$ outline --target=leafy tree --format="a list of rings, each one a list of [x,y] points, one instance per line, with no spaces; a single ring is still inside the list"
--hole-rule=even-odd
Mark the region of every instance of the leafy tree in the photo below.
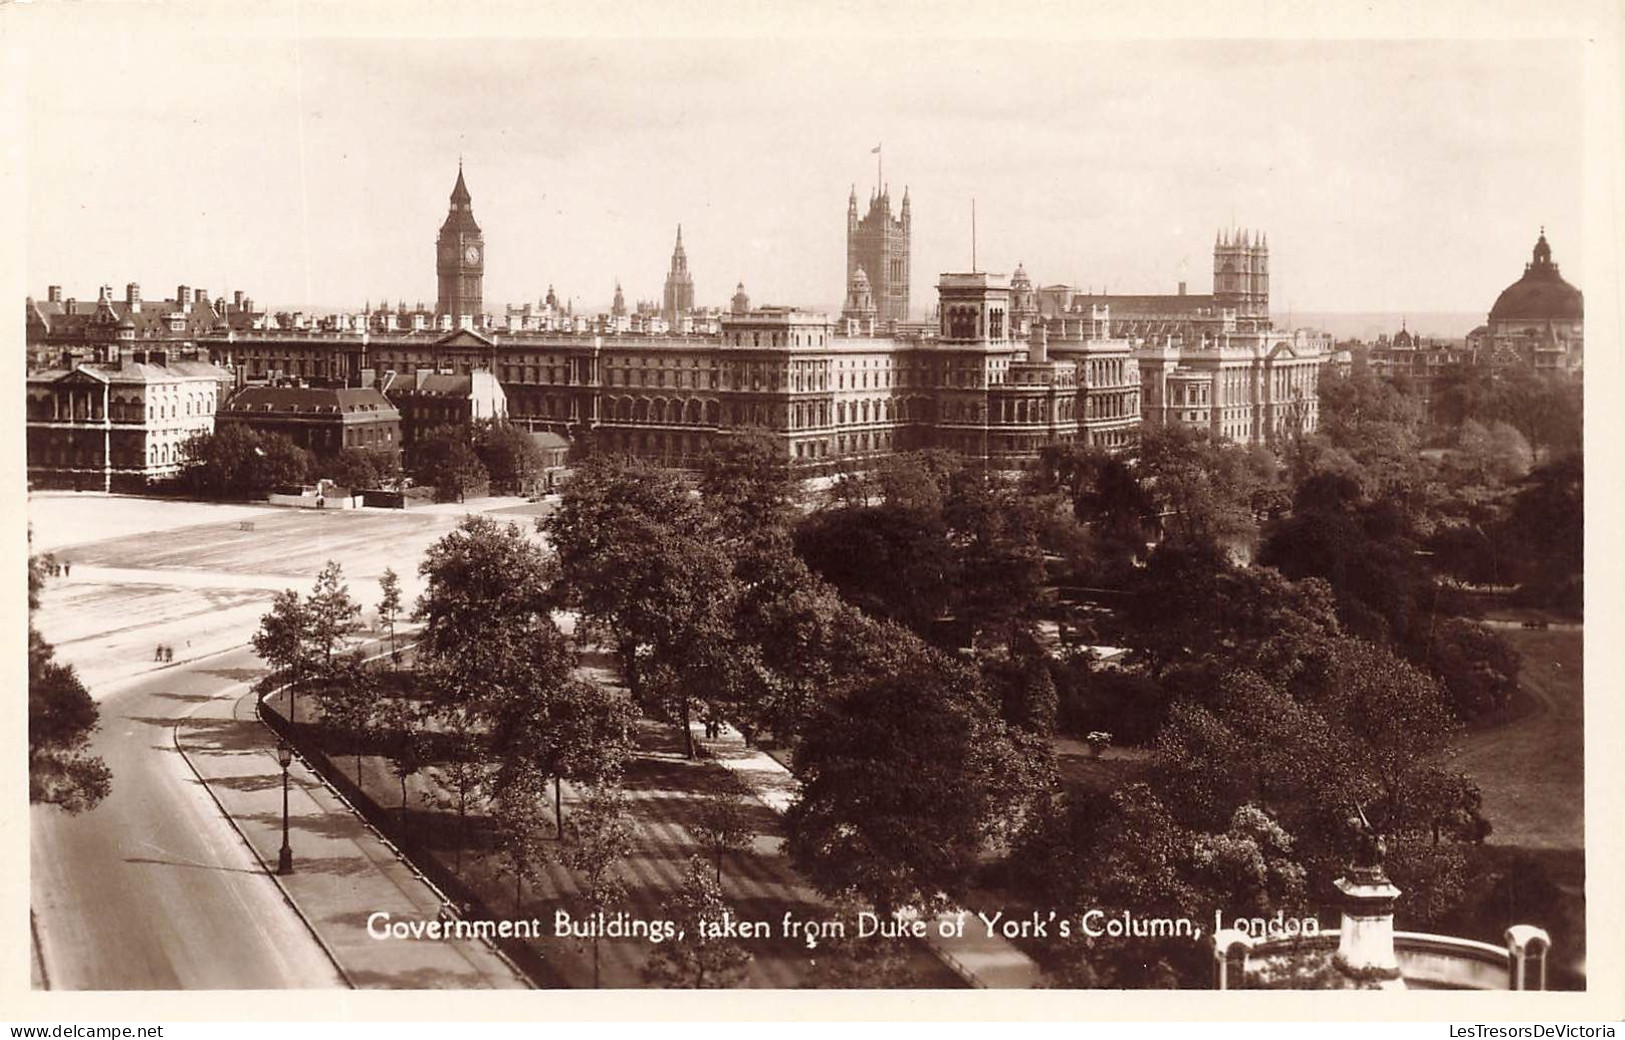
[[[1211,543],[1171,543],[1159,548],[1135,579],[1121,615],[1125,641],[1147,659],[1155,676],[1177,667],[1196,667],[1206,673],[1227,667],[1250,667],[1282,682],[1295,682],[1304,672],[1313,672],[1325,655],[1328,640],[1341,632],[1330,588],[1321,580],[1290,581],[1269,567],[1237,567],[1224,551]]]
[[[430,768],[430,773],[439,786],[435,791],[425,793],[425,799],[437,807],[455,812],[458,822],[458,833],[455,852],[454,872],[461,872],[463,850],[469,839],[468,819],[472,812],[482,804],[489,792],[492,769],[478,734],[463,711],[449,712],[448,725],[443,734],[449,744],[447,757]]]
[[[885,915],[909,905],[928,906],[963,893],[983,843],[1014,829],[1035,795],[1053,778],[1042,773],[1043,751],[1008,731],[969,669],[894,629],[881,633],[886,645],[875,650],[869,678],[827,702],[813,715],[795,755],[802,796],[786,815],[791,862],[825,893],[857,892]]]
[[[278,486],[300,484],[308,477],[311,457],[284,435],[258,432],[238,424],[226,424],[214,431],[195,435],[182,445],[182,457],[185,461],[183,483],[203,497],[254,497]]]
[[[421,770],[428,756],[427,739],[418,713],[406,699],[398,697],[381,700],[372,719],[373,730],[391,763],[391,770],[399,782],[401,795],[400,810],[404,821],[407,804],[407,779]]]
[[[378,607],[380,621],[387,625],[390,635],[391,654],[395,654],[396,642],[396,621],[402,611],[402,593],[399,578],[392,568],[386,568],[380,579],[381,594]]]
[[[1029,635],[1007,653],[986,657],[981,664],[983,686],[999,701],[1001,717],[1010,724],[1047,738],[1055,731],[1058,711],[1058,691],[1043,648]]]
[[[729,988],[739,984],[753,956],[740,939],[727,936],[706,936],[701,932],[705,925],[719,925],[732,912],[722,894],[719,881],[713,881],[707,865],[699,856],[689,861],[681,886],[665,904],[663,911],[667,918],[678,923],[682,938],[656,945],[645,968],[645,980],[657,986],[700,989]]]
[[[354,489],[377,488],[387,486],[398,481],[400,476],[399,460],[395,452],[365,448],[349,447],[341,450],[316,465],[321,475],[344,487]]]
[[[1533,453],[1525,436],[1509,423],[1497,421],[1488,426],[1470,419],[1457,430],[1457,463],[1477,484],[1498,485],[1518,480],[1527,475],[1533,464]]]
[[[501,872],[514,880],[514,914],[521,913],[524,881],[534,882],[541,878],[548,859],[548,849],[544,837],[546,818],[544,805],[547,778],[528,771],[510,771],[493,789],[491,817],[497,848],[501,855]]]
[[[428,549],[418,569],[426,588],[417,603],[416,617],[424,623],[418,650],[424,670],[436,678],[443,699],[459,704],[539,678],[534,674],[514,674],[527,662],[559,681],[574,663],[550,615],[550,584],[555,570],[542,549],[514,523],[504,524],[482,515],[470,515]]]
[[[814,987],[832,989],[903,989],[919,985],[918,974],[908,960],[904,944],[857,937],[855,928],[848,927],[841,932],[810,942],[809,981]],[[849,897],[833,899],[827,919],[845,924],[857,921],[859,913],[867,909],[860,901]]]
[[[1522,594],[1531,601],[1577,611],[1583,606],[1584,542],[1584,461],[1579,454],[1566,455],[1534,470],[1514,499],[1505,524],[1505,536],[1511,544]]]
[[[739,591],[731,562],[699,504],[672,475],[621,459],[597,459],[581,467],[563,493],[560,508],[541,522],[558,553],[562,590],[589,622],[599,624],[614,633],[632,691],[641,703],[657,704],[685,731],[690,757],[695,753],[689,723],[695,702],[736,700],[750,666],[750,650],[735,639],[733,620]]]
[[[429,430],[409,449],[408,470],[418,483],[432,485],[436,490],[436,500],[443,502],[463,502],[469,493],[477,493],[488,485],[490,476],[470,441],[468,431],[457,427],[444,426]]]
[[[344,581],[341,565],[330,559],[320,573],[304,605],[304,611],[307,621],[307,636],[312,654],[320,657],[323,674],[332,672],[334,655],[342,649],[347,639],[359,629],[360,604],[352,598]]]
[[[1033,498],[1018,493],[1015,488],[984,474],[961,470],[952,482],[952,489],[943,506],[943,515],[958,550],[957,582],[953,608],[968,621],[974,633],[988,635],[1012,650],[1024,637],[1030,639],[1045,575],[1042,536],[1048,524],[1047,512]]]
[[[474,452],[488,475],[492,490],[499,493],[528,494],[544,480],[546,467],[546,455],[528,430],[505,422],[482,422],[477,427],[473,442]]]
[[[368,665],[362,652],[355,650],[343,656],[325,671],[322,685],[317,692],[324,723],[344,734],[354,754],[357,786],[362,786],[362,756],[373,729],[373,719],[379,704],[379,686],[376,674]]]
[[[625,897],[625,883],[620,873],[620,864],[632,850],[633,833],[621,790],[612,784],[588,787],[582,805],[572,817],[573,840],[563,853],[564,862],[575,874],[580,898],[589,914],[606,913]],[[595,933],[592,939],[594,989],[599,988],[601,980],[599,939]]]
[[[312,653],[311,621],[308,606],[296,591],[289,589],[276,594],[271,609],[261,619],[260,627],[252,638],[251,643],[257,655],[271,666],[271,672],[260,680],[259,687],[262,694],[285,685],[290,697],[289,724],[297,724],[297,695],[310,669]]]
[[[90,737],[99,725],[99,710],[71,664],[57,662],[53,646],[35,629],[34,616],[44,582],[44,559],[30,555],[28,579],[28,738],[29,802],[54,805],[73,815],[94,807],[111,791],[111,773],[101,758],[88,753]]]
[[[1138,477],[1161,515],[1167,536],[1176,540],[1222,542],[1253,530],[1253,499],[1259,483],[1245,448],[1214,440],[1207,431],[1195,431],[1182,425],[1166,425],[1143,431],[1137,451]]]
[[[755,829],[751,821],[751,810],[732,777],[723,782],[716,782],[701,796],[696,821],[691,828],[695,836],[714,861],[716,884],[721,885],[723,860],[727,854],[748,848],[755,836]]]
[[[889,502],[879,505],[825,511],[808,516],[795,531],[796,550],[815,572],[835,587],[842,597],[876,618],[896,621],[923,635],[930,634],[951,603],[956,578],[949,529],[939,513],[908,505]]]
[[[702,499],[727,537],[738,540],[752,540],[765,534],[787,528],[796,497],[796,484],[788,455],[777,439],[764,430],[746,429],[713,441],[701,458],[699,488]]]

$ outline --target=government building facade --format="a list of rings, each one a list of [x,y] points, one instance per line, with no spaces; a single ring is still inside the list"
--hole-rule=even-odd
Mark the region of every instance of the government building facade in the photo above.
[[[884,186],[876,190],[866,217],[848,200],[848,297],[839,318],[788,307],[752,307],[741,284],[730,308],[701,323],[684,320],[695,307],[680,231],[662,306],[667,320],[651,331],[629,326],[625,315],[575,316],[551,301],[537,315],[510,309],[502,326],[483,308],[484,238],[460,167],[434,254],[439,295],[435,310],[382,307],[310,320],[226,306],[191,311],[208,327],[185,326],[187,356],[218,366],[237,387],[349,388],[382,393],[389,403],[367,410],[367,418],[413,412],[401,389],[425,385],[425,374],[493,379],[510,421],[569,439],[577,456],[603,451],[625,453],[676,467],[692,467],[715,439],[748,429],[766,431],[781,443],[785,457],[808,473],[850,466],[899,450],[944,447],[1004,468],[1019,468],[1048,446],[1073,443],[1118,452],[1134,445],[1142,421],[1192,426],[1244,444],[1270,443],[1287,428],[1313,429],[1322,343],[1273,331],[1268,318],[1268,247],[1261,237],[1221,235],[1215,247],[1214,292],[1208,296],[1094,296],[1055,286],[1038,289],[1020,264],[1012,276],[982,271],[943,273],[938,280],[936,317],[926,325],[907,322],[911,215],[907,193],[895,218]],[[118,310],[107,305],[103,324],[117,324]],[[31,303],[31,322],[51,320]]]

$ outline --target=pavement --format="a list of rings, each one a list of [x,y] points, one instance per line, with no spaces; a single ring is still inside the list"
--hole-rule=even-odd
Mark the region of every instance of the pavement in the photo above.
[[[925,943],[962,980],[975,988],[1026,989],[1044,985],[1044,973],[1037,963],[1002,937],[990,936],[974,915],[950,909],[937,917]],[[714,760],[747,787],[760,802],[782,817],[799,793],[799,783],[784,765],[760,749],[747,744],[738,730],[724,724],[722,738],[703,739],[703,722],[692,725],[696,742],[702,744]],[[938,925],[963,919],[970,921],[961,934],[945,939]]]
[[[356,596],[371,607],[377,600],[376,578],[387,565],[399,573],[408,598],[417,591],[416,567],[424,548],[484,502],[430,513],[329,513],[72,493],[30,495],[28,509],[35,552],[52,551],[72,569],[47,581],[35,620],[62,660],[74,665],[101,708],[101,723],[88,748],[113,770],[112,793],[96,808],[73,817],[46,806],[30,806],[30,887],[35,984],[62,990],[141,990],[321,988],[354,985],[425,986],[447,977],[460,987],[481,973],[489,985],[499,974],[424,948],[415,964],[378,942],[371,967],[353,964],[356,948],[335,931],[344,912],[423,905],[424,893],[403,891],[396,863],[342,831],[360,822],[328,806],[323,822],[303,812],[298,848],[329,869],[300,875],[302,896],[326,884],[331,895],[370,872],[384,881],[344,896],[364,900],[343,909],[314,902],[305,914],[325,932],[319,940],[265,867],[263,842],[250,819],[246,842],[176,746],[179,722],[204,773],[226,770],[212,786],[249,818],[267,811],[256,798],[281,797],[265,787],[264,756],[217,742],[244,740],[235,715],[244,686],[265,667],[245,644],[278,588],[307,590],[325,560],[339,559]],[[304,808],[314,813],[325,795],[307,787]],[[159,642],[174,647],[174,662],[153,661]],[[354,849],[347,857],[337,850],[347,839]]]
[[[234,699],[217,699],[176,724],[174,742],[348,982],[356,988],[524,988],[529,983],[485,942],[464,938],[440,941],[380,940],[369,934],[367,924],[372,914],[387,913],[391,922],[435,921],[443,908],[441,896],[298,756],[289,769],[289,829],[295,872],[286,876],[273,875],[282,839],[282,776],[276,753],[276,736],[255,716],[256,695],[247,691]]]

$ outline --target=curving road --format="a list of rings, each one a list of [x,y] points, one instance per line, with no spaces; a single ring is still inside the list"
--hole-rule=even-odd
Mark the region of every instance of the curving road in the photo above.
[[[92,743],[114,773],[113,793],[94,810],[73,817],[41,806],[32,810],[31,867],[36,933],[48,985],[54,989],[252,989],[344,986],[331,962],[177,752],[172,735],[176,720],[189,715],[228,718],[240,681],[262,666],[246,647],[159,671],[107,691],[100,699],[103,722]]]

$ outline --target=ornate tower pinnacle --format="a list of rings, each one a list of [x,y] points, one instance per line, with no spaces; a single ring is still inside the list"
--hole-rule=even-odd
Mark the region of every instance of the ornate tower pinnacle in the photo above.
[[[466,184],[461,161],[459,161],[458,175],[450,196],[448,214],[438,234],[436,247],[438,295],[436,313],[450,315],[454,324],[483,314],[483,287],[484,249],[483,234],[472,213],[471,195]]]

